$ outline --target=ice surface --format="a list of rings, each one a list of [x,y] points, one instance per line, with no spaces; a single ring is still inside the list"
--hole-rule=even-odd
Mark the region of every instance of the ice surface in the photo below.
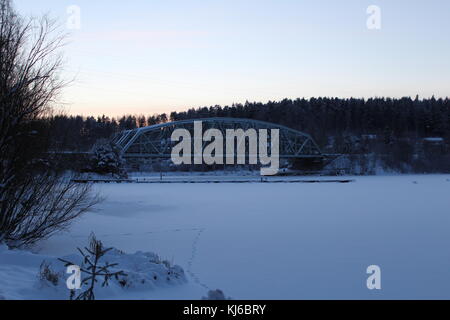
[[[75,223],[69,233],[58,235],[41,244],[37,250],[46,255],[61,256],[73,253],[76,247],[85,245],[91,230],[108,246],[114,246],[126,252],[151,251],[183,267],[190,282],[184,285],[133,292],[114,298],[151,299],[201,299],[210,290],[220,289],[233,299],[383,299],[450,298],[450,175],[395,176],[356,177],[356,182],[347,184],[108,184],[96,186],[106,198],[96,212],[89,213]],[[11,290],[20,298],[21,289],[13,288],[15,282],[7,280],[20,276],[22,269],[4,270],[4,262],[0,262],[0,296]],[[366,268],[371,265],[380,265],[382,273],[382,290],[368,290]],[[26,288],[29,284],[24,280],[15,286]]]

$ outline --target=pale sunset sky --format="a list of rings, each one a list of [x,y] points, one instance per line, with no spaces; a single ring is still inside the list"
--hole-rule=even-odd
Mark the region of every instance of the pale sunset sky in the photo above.
[[[450,1],[446,0],[173,0],[133,0],[129,1],[105,0],[14,0],[16,8],[21,14],[27,16],[48,13],[59,20],[66,31],[70,32],[70,44],[65,47],[66,65],[63,76],[76,79],[65,91],[62,98],[67,113],[89,115],[149,114],[185,110],[191,107],[231,104],[235,102],[276,100],[287,98],[329,96],[344,97],[401,96],[443,97],[450,96]],[[370,30],[367,26],[367,7],[377,5],[381,11],[381,29]],[[80,7],[80,29],[68,30],[65,22],[72,16],[66,12],[71,5]]]

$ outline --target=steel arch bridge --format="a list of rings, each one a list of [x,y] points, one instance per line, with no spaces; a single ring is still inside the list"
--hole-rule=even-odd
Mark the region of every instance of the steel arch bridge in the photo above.
[[[279,129],[279,158],[305,159],[323,159],[324,156],[316,143],[311,136],[305,133],[280,125],[262,121],[249,119],[231,118],[206,118],[204,119],[193,119],[166,123],[130,130],[123,131],[119,133],[113,138],[113,142],[120,150],[122,157],[127,158],[170,158],[172,147],[178,142],[172,142],[171,137],[174,130],[179,129],[186,129],[193,135],[195,122],[201,121],[204,131],[211,129],[219,129],[225,138],[227,129],[237,130],[241,129],[245,131],[251,129],[259,130],[260,129]],[[204,146],[210,142],[204,142]]]

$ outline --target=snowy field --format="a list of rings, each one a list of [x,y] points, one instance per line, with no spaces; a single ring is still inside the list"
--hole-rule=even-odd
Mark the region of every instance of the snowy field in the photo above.
[[[39,254],[58,257],[74,253],[77,246],[85,246],[91,230],[108,246],[113,246],[128,253],[139,251],[154,252],[184,269],[188,281],[174,286],[165,286],[131,291],[124,294],[112,295],[104,298],[155,299],[200,299],[210,289],[220,289],[234,299],[450,299],[450,175],[416,175],[401,176],[355,177],[356,182],[345,184],[260,183],[238,184],[103,184],[95,186],[106,199],[95,212],[89,213],[75,223],[69,233],[58,235],[41,244],[35,251]],[[18,290],[9,282],[8,289],[2,288],[15,262],[0,262],[0,295],[18,298],[28,296],[23,293],[34,269],[23,267],[28,276],[18,277]],[[382,273],[382,290],[369,291],[366,286],[366,268],[371,265],[380,265]],[[15,268],[14,277],[21,270]]]

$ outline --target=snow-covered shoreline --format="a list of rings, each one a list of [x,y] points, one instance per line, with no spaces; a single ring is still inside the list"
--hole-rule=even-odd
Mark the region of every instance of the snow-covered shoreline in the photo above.
[[[63,262],[54,256],[37,254],[24,250],[10,250],[4,245],[0,245],[0,299],[14,300],[18,299],[35,300],[65,300],[70,298],[70,291],[66,283],[71,274],[67,274],[67,269]],[[111,271],[122,271],[126,274],[117,279],[112,278],[107,286],[103,287],[101,277],[96,285],[95,294],[98,299],[119,299],[128,294],[135,292],[145,293],[147,291],[153,291],[159,288],[168,288],[185,284],[187,280],[183,269],[176,265],[171,266],[170,262],[161,260],[156,254],[152,253],[137,252],[133,254],[127,254],[112,248],[102,259],[102,263],[118,264]],[[60,258],[70,261],[79,266],[83,267],[83,257],[79,254],[74,254]],[[40,270],[43,265],[47,266],[51,276],[45,276]],[[76,294],[81,292],[87,288],[83,286]],[[86,274],[82,274],[83,279]]]

